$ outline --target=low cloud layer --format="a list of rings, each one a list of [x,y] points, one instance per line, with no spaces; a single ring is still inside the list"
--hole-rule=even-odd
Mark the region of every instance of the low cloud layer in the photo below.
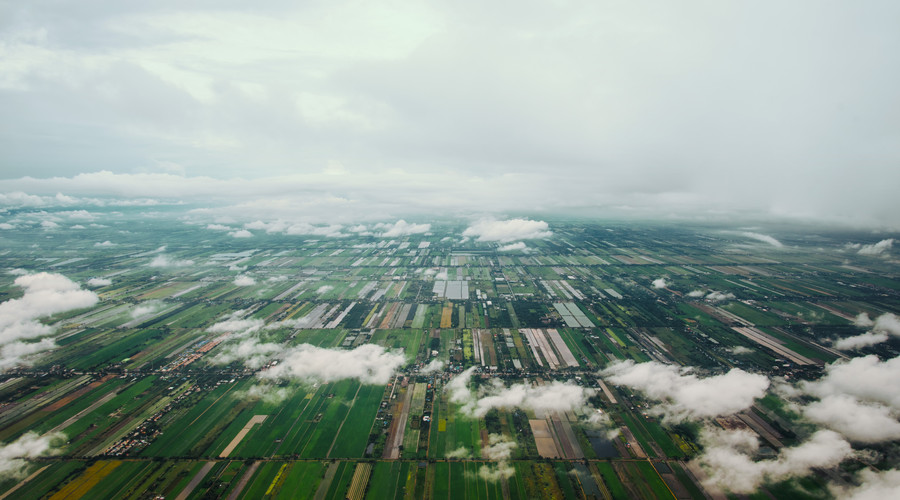
[[[663,278],[659,278],[654,280],[653,279],[652,286],[654,289],[663,289],[667,287],[668,285],[665,279]]]
[[[891,250],[894,240],[892,239],[885,239],[876,243],[867,245],[863,245],[859,247],[858,252],[860,255],[879,256],[887,253]]]
[[[784,245],[778,240],[771,236],[754,232],[742,232],[741,235],[745,237],[766,243],[774,247],[778,248],[782,248]]]
[[[425,233],[431,230],[431,224],[424,224],[408,223],[402,219],[392,224],[388,223],[379,223],[374,226],[376,231],[380,232],[379,236],[386,237],[397,237]]]
[[[896,382],[900,377],[900,357],[882,361],[874,355],[836,362],[826,366],[824,376],[816,381],[802,383],[800,389],[805,393],[820,399],[800,408],[805,418],[812,422],[839,432],[851,441],[863,443],[875,443],[900,439],[900,389]]]
[[[764,376],[750,373],[735,368],[724,374],[701,378],[692,373],[690,369],[655,362],[635,363],[629,360],[617,362],[600,372],[601,376],[613,384],[625,386],[642,392],[650,398],[663,402],[653,409],[654,413],[662,415],[665,422],[675,423],[689,419],[701,419],[733,414],[751,406],[757,398],[764,396],[770,381]]]
[[[727,431],[718,429],[707,428],[701,436],[701,441],[704,446],[704,453],[695,459],[708,475],[705,485],[737,493],[753,493],[764,483],[775,482],[808,475],[814,468],[826,468],[835,466],[853,454],[851,446],[835,432],[824,430],[817,431],[804,442],[796,446],[781,449],[777,457],[769,460],[753,460],[760,446],[756,434],[748,430]]]
[[[419,370],[419,373],[426,374],[435,373],[441,371],[445,367],[445,362],[435,358]]]
[[[486,464],[481,466],[478,473],[480,477],[488,481],[496,481],[513,477],[516,473],[514,468],[509,464],[509,460],[512,456],[512,452],[518,446],[515,441],[508,440],[503,436],[499,434],[489,434],[488,439],[489,445],[482,449],[482,456],[487,459],[499,461],[492,465]]]
[[[547,222],[516,218],[517,219],[504,220],[484,219],[472,224],[462,233],[464,237],[475,238],[479,241],[494,241],[502,243],[509,243],[517,240],[532,239],[541,239],[550,237],[553,233],[549,229]]]
[[[480,418],[487,414],[491,409],[498,408],[506,409],[519,408],[533,411],[540,416],[556,411],[568,411],[584,407],[588,398],[593,394],[593,390],[570,382],[554,381],[548,384],[534,386],[524,383],[515,384],[507,387],[497,380],[492,380],[491,384],[481,388],[477,394],[468,387],[475,370],[474,366],[453,378],[446,386],[451,401],[462,405],[461,411],[468,416]]]
[[[515,242],[517,243],[512,243],[505,245],[500,246],[497,250],[503,252],[514,251],[521,251],[527,249],[527,245],[523,242]]]
[[[188,267],[195,264],[194,260],[184,259],[175,259],[165,254],[159,254],[152,259],[148,265],[149,267],[158,268],[171,268]]]
[[[13,442],[0,446],[0,479],[21,479],[25,477],[29,463],[24,459],[35,458],[55,453],[55,448],[64,444],[66,437],[63,433],[58,433],[40,436],[32,431],[23,435]]]
[[[241,275],[236,277],[233,281],[234,286],[243,287],[255,285],[257,282],[253,277],[245,275]]]
[[[311,381],[332,382],[344,379],[356,379],[365,384],[385,384],[389,382],[395,371],[405,363],[405,357],[401,352],[389,351],[378,345],[370,344],[362,345],[352,350],[331,349],[321,348],[306,343],[285,350],[279,355],[280,361],[278,365],[257,374],[262,379],[298,379]]]
[[[27,274],[16,278],[15,284],[25,290],[23,296],[0,303],[0,371],[23,361],[26,356],[54,347],[53,339],[44,339],[40,342],[23,342],[23,341],[51,335],[54,331],[54,327],[40,323],[38,319],[71,310],[89,307],[97,303],[99,299],[94,292],[81,289],[78,284],[59,274],[42,272],[34,274]]]

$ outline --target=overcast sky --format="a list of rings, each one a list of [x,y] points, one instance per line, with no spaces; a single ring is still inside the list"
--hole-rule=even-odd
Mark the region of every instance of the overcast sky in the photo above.
[[[900,227],[900,1],[635,2],[332,1],[268,2],[250,9],[233,0],[152,2],[31,0],[0,2],[0,193],[216,198],[263,210],[271,203],[313,220],[338,211],[346,218],[416,212],[558,211],[592,215],[703,217],[742,213]]]

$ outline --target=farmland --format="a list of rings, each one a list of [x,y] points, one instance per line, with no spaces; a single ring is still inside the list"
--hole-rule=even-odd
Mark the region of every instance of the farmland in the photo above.
[[[837,341],[862,334],[860,314],[873,319],[900,311],[900,267],[892,257],[859,254],[847,243],[872,240],[868,234],[816,232],[813,246],[800,228],[779,230],[784,247],[748,242],[724,228],[554,221],[552,237],[528,241],[527,250],[501,251],[499,243],[461,239],[461,222],[440,221],[429,232],[390,237],[356,234],[334,237],[263,233],[242,240],[170,217],[146,218],[126,210],[101,214],[105,226],[50,234],[54,242],[34,249],[34,229],[4,230],[0,298],[19,301],[27,292],[14,280],[30,273],[55,272],[97,295],[96,303],[40,317],[54,346],[11,362],[0,375],[0,443],[44,437],[52,444],[46,453],[18,456],[17,469],[0,477],[0,490],[15,498],[374,498],[705,498],[716,491],[702,477],[703,432],[740,427],[765,444],[758,461],[801,443],[816,430],[771,383],[755,401],[728,414],[693,416],[697,408],[684,408],[675,419],[646,388],[613,382],[607,369],[620,361],[690,368],[698,376],[717,376],[735,370],[788,383],[820,379],[831,365],[867,355],[895,359],[900,343],[895,337],[854,350],[836,349]],[[761,495],[830,495],[827,481],[851,482],[862,461],[767,480],[758,488]],[[887,469],[900,450],[892,439],[864,448],[881,457],[866,465]],[[546,390],[577,394],[578,405],[563,406],[531,403]]]

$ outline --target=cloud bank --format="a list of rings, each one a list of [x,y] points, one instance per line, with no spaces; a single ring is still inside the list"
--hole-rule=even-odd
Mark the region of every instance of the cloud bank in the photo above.
[[[78,284],[59,274],[43,272],[19,276],[14,283],[25,290],[23,296],[0,303],[0,369],[6,369],[23,361],[23,357],[55,347],[53,339],[44,339],[39,342],[24,342],[22,341],[50,335],[55,331],[52,326],[41,324],[38,319],[71,310],[89,307],[97,303],[99,299],[95,293],[87,290],[82,290]]]
[[[462,233],[464,237],[475,238],[480,242],[493,241],[503,243],[509,243],[516,240],[549,238],[553,234],[546,222],[518,218],[506,220],[483,219],[470,225]]]
[[[400,352],[389,351],[380,346],[372,344],[362,345],[352,350],[331,349],[321,348],[306,343],[285,350],[278,356],[281,360],[280,364],[257,374],[262,379],[297,379],[324,382],[332,382],[344,379],[353,378],[365,384],[387,384],[397,369],[405,363],[405,356]]]
[[[616,362],[600,372],[600,375],[613,384],[625,386],[642,392],[651,398],[663,402],[653,409],[654,413],[663,415],[663,420],[671,424],[690,419],[695,420],[733,414],[751,406],[757,398],[764,396],[770,382],[765,376],[748,373],[735,367],[725,374],[701,378],[692,373],[690,369],[662,364],[654,361],[637,364],[630,360]]]
[[[490,385],[482,387],[476,395],[468,386],[476,367],[471,367],[453,378],[445,388],[449,393],[451,402],[462,404],[461,411],[466,415],[479,418],[484,416],[493,408],[511,409],[516,407],[532,411],[541,416],[556,411],[567,411],[584,407],[588,398],[593,394],[593,390],[570,382],[554,381],[548,384],[533,386],[522,382],[506,387],[499,380],[493,380]]]

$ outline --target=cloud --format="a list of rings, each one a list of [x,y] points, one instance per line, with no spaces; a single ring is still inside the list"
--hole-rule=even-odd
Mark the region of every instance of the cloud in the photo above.
[[[188,267],[195,264],[194,260],[184,259],[173,259],[164,254],[159,254],[151,260],[148,266],[155,268],[178,267]]]
[[[107,286],[112,284],[112,280],[108,278],[98,278],[94,277],[87,280],[87,285],[95,287]]]
[[[665,279],[663,278],[659,278],[654,280],[653,279],[652,286],[654,289],[663,289],[667,287],[668,285]]]
[[[874,443],[900,439],[900,423],[896,422],[900,414],[900,389],[895,382],[900,376],[900,357],[882,361],[874,355],[833,362],[825,367],[825,375],[818,380],[801,382],[799,388],[803,393],[817,397],[818,401],[799,408],[808,420],[839,432],[852,441],[867,443]]]
[[[830,488],[832,495],[836,498],[847,500],[882,500],[900,497],[900,470],[893,470],[875,471],[868,469],[861,469],[857,475],[857,480],[860,484],[856,486],[847,487],[831,485]]]
[[[131,310],[130,314],[133,319],[136,319],[151,315],[159,311],[163,308],[162,302],[156,300],[152,300],[139,304]]]
[[[748,430],[727,431],[707,428],[701,435],[701,441],[704,447],[704,453],[695,459],[706,472],[709,477],[703,483],[709,487],[718,487],[734,493],[748,493],[756,491],[764,483],[777,482],[796,477],[801,477],[809,474],[813,468],[826,468],[835,466],[853,454],[851,446],[836,433],[829,430],[821,430],[814,433],[805,442],[793,447],[782,448],[775,459],[755,461],[753,456],[758,451],[759,445],[756,434]]]
[[[330,291],[334,289],[334,287],[330,285],[323,285],[318,288],[317,289],[315,293],[318,295],[321,295]]]
[[[425,233],[431,230],[431,224],[424,224],[408,223],[402,219],[392,224],[382,223],[374,225],[375,229],[384,231],[378,236],[385,237],[397,237],[415,234]]]
[[[729,349],[733,354],[737,355],[750,354],[754,352],[756,352],[752,349],[744,346],[735,346]]]
[[[253,237],[253,233],[245,229],[241,229],[241,230],[232,231],[228,233],[228,235],[234,238],[249,238]]]
[[[691,369],[662,364],[654,361],[638,363],[629,360],[614,363],[600,372],[601,376],[616,385],[622,385],[642,392],[651,398],[663,402],[653,409],[654,413],[662,414],[666,422],[675,423],[689,419],[700,419],[733,414],[751,406],[757,398],[763,397],[769,385],[769,381],[765,376],[754,374],[735,368],[724,374],[701,378],[691,373]]]
[[[55,222],[46,220],[41,222],[41,227],[45,229],[55,229],[59,227],[59,226],[60,225]]]
[[[700,298],[705,296],[706,292],[702,290],[694,290],[690,292],[687,295],[692,298]]]
[[[108,240],[102,242],[98,242],[93,245],[96,247],[112,247],[117,245]]]
[[[4,445],[0,445],[0,478],[9,479],[21,479],[25,477],[29,463],[25,460],[56,453],[58,447],[64,444],[66,437],[63,433],[57,433],[40,436],[32,431],[24,434],[15,441]]]
[[[716,291],[712,291],[705,296],[705,299],[713,302],[717,302],[721,301],[734,299],[736,298],[734,294],[729,292],[725,293]]]
[[[331,237],[343,237],[348,235],[341,232],[344,226],[339,224],[321,225],[316,225],[305,222],[291,222],[279,219],[272,222],[264,222],[260,220],[244,224],[244,228],[248,230],[263,230],[270,234],[275,233],[279,233],[287,235],[309,235]]]
[[[516,240],[549,238],[553,233],[549,230],[547,222],[517,218],[508,220],[483,219],[470,225],[462,234],[465,237],[477,238],[477,241],[495,241],[503,243],[508,243]]]
[[[516,407],[533,411],[540,416],[556,411],[567,411],[584,407],[588,398],[593,394],[593,390],[570,382],[553,381],[547,384],[534,386],[524,383],[514,384],[506,388],[499,380],[493,380],[491,385],[483,386],[477,395],[467,387],[474,372],[475,366],[460,373],[447,384],[446,389],[449,393],[451,402],[462,404],[461,412],[470,416],[480,418],[493,408],[511,409]]]
[[[249,276],[245,275],[239,275],[232,281],[235,286],[243,287],[255,285],[257,283],[255,279]]]
[[[247,313],[242,310],[238,310],[228,315],[222,320],[207,328],[206,332],[217,333],[234,333],[240,336],[256,332],[263,328],[264,324],[264,320],[255,318],[245,319],[242,316]]]
[[[15,229],[16,226],[12,224],[4,222],[5,223],[0,223],[0,230],[8,230]]]
[[[511,458],[513,450],[517,447],[517,442],[508,440],[499,434],[489,434],[488,438],[489,446],[482,448],[482,456],[490,460],[495,460],[499,462],[494,465],[483,464],[479,469],[479,476],[488,481],[497,481],[503,479],[507,479],[515,475],[515,469],[507,462]]]
[[[852,358],[848,361],[837,361],[825,367],[825,375],[817,381],[802,383],[801,388],[808,393],[822,398],[832,395],[842,394],[853,396],[862,401],[882,403],[896,410],[900,410],[900,386],[896,382],[900,377],[900,357],[882,361],[876,355],[870,355],[863,357]]]
[[[211,358],[211,363],[220,365],[229,364],[236,361],[242,362],[245,367],[252,369],[258,369],[265,365],[272,355],[283,350],[284,346],[273,343],[260,343],[256,338],[246,338],[236,343],[230,343],[221,348],[218,354]]]
[[[464,447],[460,447],[445,454],[446,458],[458,458],[456,459],[471,458],[471,451]]]
[[[207,224],[206,229],[218,231],[230,231],[233,229],[230,227],[225,225],[219,224]]]
[[[405,356],[400,352],[388,351],[379,345],[365,344],[352,350],[326,349],[307,344],[302,344],[284,351],[278,356],[281,360],[280,364],[257,374],[262,379],[295,379],[329,382],[345,379],[354,378],[365,384],[387,384],[397,369],[405,363]]]
[[[863,312],[858,315],[854,319],[853,323],[857,326],[864,327],[869,327],[875,324],[872,321],[867,313]]]
[[[445,363],[439,359],[435,358],[419,370],[419,373],[423,374],[427,374],[439,372],[444,369]]]
[[[890,251],[894,240],[892,239],[885,239],[876,243],[862,246],[857,252],[862,255],[875,256],[882,255]]]
[[[43,272],[19,276],[14,283],[25,290],[22,297],[8,300],[0,304],[0,345],[3,349],[0,370],[22,362],[22,357],[54,347],[52,340],[46,339],[38,343],[25,343],[20,341],[51,335],[54,331],[54,327],[39,323],[37,319],[66,311],[94,306],[100,298],[94,293],[80,288],[78,284],[59,274]]]
[[[803,415],[810,421],[838,432],[853,442],[869,443],[875,443],[900,439],[900,423],[897,419],[900,414],[883,405],[875,403],[864,403],[852,396],[844,394],[824,396],[820,401],[811,403],[802,409]]]
[[[524,250],[528,247],[524,242],[518,242],[500,246],[497,250],[503,252],[514,251],[519,251]]]
[[[840,339],[834,341],[833,345],[836,349],[843,350],[855,350],[885,342],[890,337],[885,333],[878,333],[870,331],[859,335]]]
[[[233,395],[239,399],[260,400],[268,404],[277,404],[282,402],[290,396],[290,392],[288,388],[282,388],[267,384],[260,384],[249,387],[246,391],[238,391]]]
[[[739,234],[743,235],[742,236],[766,243],[773,246],[777,248],[782,248],[784,245],[779,241],[773,237],[768,235],[752,232],[743,232]]]
[[[874,323],[872,326],[873,331],[881,333],[888,333],[894,336],[900,337],[900,317],[899,317],[892,313],[884,313],[875,319]]]

